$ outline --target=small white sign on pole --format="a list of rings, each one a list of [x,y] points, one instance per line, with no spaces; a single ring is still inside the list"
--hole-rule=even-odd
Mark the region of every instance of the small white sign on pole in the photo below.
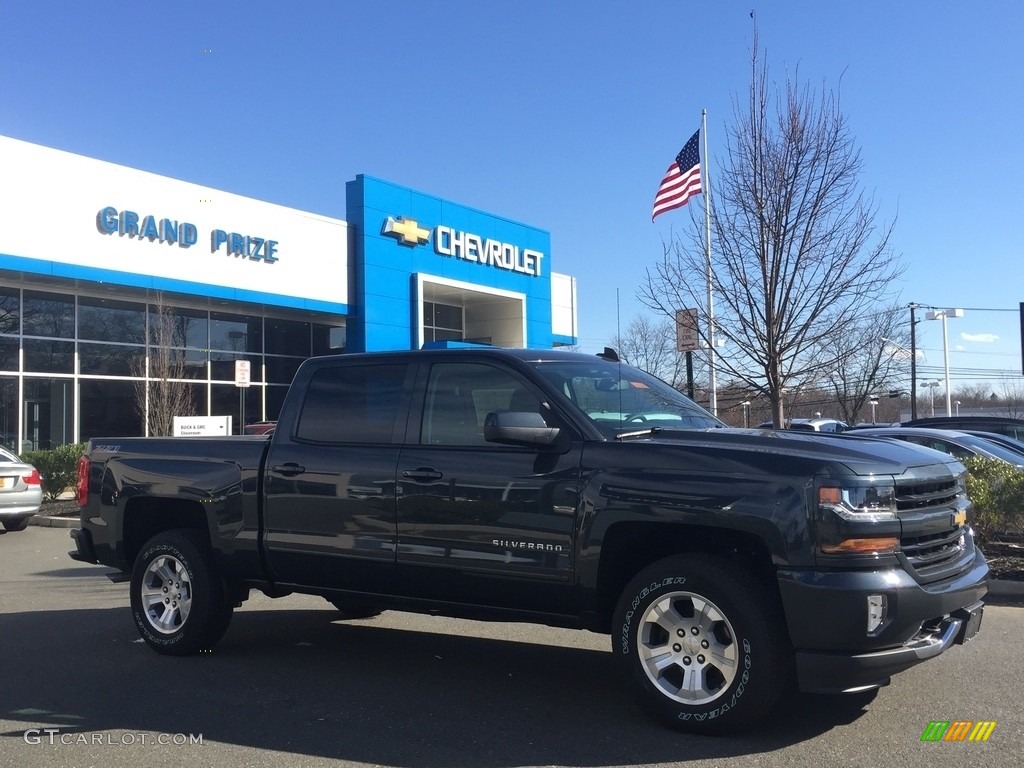
[[[249,387],[251,383],[251,363],[247,360],[235,360],[235,386],[241,388]]]
[[[700,348],[700,338],[697,325],[698,319],[698,309],[681,309],[676,311],[676,329],[677,351],[681,352],[694,351]]]
[[[175,416],[173,420],[174,436],[226,436],[232,434],[232,416],[222,416],[200,417]]]

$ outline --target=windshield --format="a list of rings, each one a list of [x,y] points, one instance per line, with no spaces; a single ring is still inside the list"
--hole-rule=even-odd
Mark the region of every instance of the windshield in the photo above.
[[[539,374],[559,390],[603,432],[611,437],[627,432],[656,428],[675,428],[702,429],[724,427],[723,423],[684,395],[656,377],[624,364],[596,358],[592,361],[541,361],[533,363]]]
[[[1014,450],[982,438],[971,435],[965,435],[960,439],[964,444],[988,455],[1002,460],[1015,465],[1020,465],[1024,464],[1024,455]]]

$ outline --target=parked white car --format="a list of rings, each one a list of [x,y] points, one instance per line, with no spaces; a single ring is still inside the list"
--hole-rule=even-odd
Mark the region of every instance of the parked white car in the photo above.
[[[836,419],[828,418],[794,418],[792,419],[787,419],[785,428],[798,430],[828,432],[844,432],[850,428],[846,423]],[[774,424],[770,421],[766,421],[759,425],[759,428],[772,428]]]
[[[20,531],[26,528],[31,517],[38,512],[42,502],[41,476],[35,467],[22,461],[20,457],[6,449],[0,447],[0,520],[7,531]]]

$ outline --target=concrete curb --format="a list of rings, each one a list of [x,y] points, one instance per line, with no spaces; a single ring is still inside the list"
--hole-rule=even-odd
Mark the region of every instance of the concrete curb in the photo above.
[[[1019,605],[1024,604],[1024,581],[998,580],[990,580],[988,583],[988,593],[984,599],[987,604],[1004,605]]]

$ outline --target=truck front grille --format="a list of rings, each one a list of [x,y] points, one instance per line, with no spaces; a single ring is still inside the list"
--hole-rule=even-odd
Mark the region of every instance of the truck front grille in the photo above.
[[[956,501],[962,487],[956,478],[897,485],[897,508],[902,522],[901,551],[908,567],[921,583],[929,583],[954,576],[969,567],[974,558],[973,543],[966,528],[955,523]]]
[[[897,485],[897,508],[899,512],[914,511],[920,511],[943,507],[950,507],[955,501],[960,484],[954,478],[934,481],[924,482],[916,482],[911,484]]]
[[[961,561],[967,549],[967,536],[964,529],[957,527],[944,532],[918,537],[902,537],[901,542],[901,549],[909,564],[922,582],[929,582],[949,577],[961,570]]]

